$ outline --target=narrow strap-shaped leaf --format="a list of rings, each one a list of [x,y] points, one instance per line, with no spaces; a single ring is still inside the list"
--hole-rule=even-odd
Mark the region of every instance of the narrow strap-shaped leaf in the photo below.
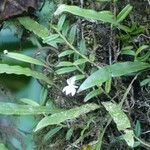
[[[87,94],[85,98],[84,97],[84,102],[86,102],[93,98],[94,97],[99,95],[103,92],[99,90],[101,89],[96,89],[98,90],[94,90]]]
[[[6,54],[4,55],[7,56],[7,57],[15,59],[21,61],[33,64],[43,66],[47,67],[46,66],[43,62],[42,62],[39,60],[33,58],[29,56],[27,56],[23,54],[11,52],[9,52]]]
[[[41,73],[36,71],[32,71],[32,70],[28,68],[24,68],[20,66],[12,66],[5,64],[0,64],[0,74],[4,73],[9,74],[13,74],[22,75],[31,76],[40,80],[42,80],[49,84],[52,84],[52,82],[48,77]]]
[[[58,109],[54,108],[56,109],[51,109],[50,107],[44,106],[35,106],[27,105],[23,105],[12,103],[0,102],[0,114],[11,115],[33,115],[44,114],[44,113],[48,114],[51,113],[49,114],[57,113],[61,111],[63,110]]]
[[[19,100],[25,104],[32,106],[40,106],[37,102],[31,99],[26,98],[22,98]]]
[[[63,61],[59,62],[59,64],[55,67],[62,67],[69,66],[73,66],[73,63],[68,61]]]
[[[44,38],[48,36],[49,34],[49,33],[48,29],[44,26],[40,24],[34,20],[29,17],[18,17],[19,22],[28,30],[32,32],[41,38]]]
[[[74,53],[74,51],[72,50],[66,50],[62,52],[57,56],[59,57],[63,57]]]
[[[56,70],[56,73],[59,74],[65,74],[66,73],[75,71],[77,68],[75,67],[66,67]]]
[[[70,30],[70,32],[68,36],[68,41],[71,43],[69,44],[73,44],[75,40],[76,36],[77,25],[73,25]]]
[[[96,109],[100,108],[99,105],[92,103],[94,104],[86,104],[79,107],[73,108],[69,110],[67,110],[57,113],[53,114],[50,116],[48,116],[44,118],[40,121],[36,127],[35,131],[37,131],[49,125],[51,125],[60,124],[60,123],[65,121],[69,119],[74,119],[78,117],[83,114],[85,114]]]
[[[117,23],[113,14],[109,11],[103,11],[97,12],[93,10],[89,9],[84,9],[77,6],[71,6],[63,4],[61,5],[60,5],[54,14],[57,15],[58,15],[64,12],[68,12],[72,14],[76,15],[90,19],[99,20],[104,22],[108,22],[114,24],[116,24]]]
[[[131,11],[133,7],[132,6],[128,4],[128,5],[125,6],[122,10],[117,16],[117,22],[119,22],[119,23],[125,19]]]
[[[57,25],[58,30],[61,31],[65,21],[66,17],[66,15],[64,13],[60,18]]]
[[[72,64],[77,65],[79,65],[84,63],[88,61],[85,59],[79,59],[77,60]]]

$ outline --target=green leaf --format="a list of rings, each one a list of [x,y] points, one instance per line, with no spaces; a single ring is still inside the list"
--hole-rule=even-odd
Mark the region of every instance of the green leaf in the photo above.
[[[57,25],[58,30],[61,31],[65,21],[66,17],[66,15],[64,13],[60,18]]]
[[[93,104],[89,104],[83,105],[79,107],[73,108],[69,110],[67,110],[57,113],[53,114],[50,116],[48,116],[44,118],[40,121],[36,127],[35,131],[41,130],[43,128],[49,125],[51,125],[60,124],[60,123],[65,121],[69,119],[74,119],[78,117],[83,114],[85,114],[89,112],[99,108],[100,107],[96,104],[92,103]]]
[[[80,51],[80,53],[86,55],[87,53],[86,43],[84,38],[82,39],[81,39],[79,47]]]
[[[138,119],[135,126],[135,129],[134,132],[135,130],[135,134],[138,138],[141,134],[141,125]]]
[[[38,36],[43,39],[44,38],[48,36],[49,34],[49,32],[47,28],[46,28],[42,25],[35,21],[29,17],[18,17],[18,19],[20,23],[21,24],[28,30],[32,32]]]
[[[43,43],[48,43],[48,42],[56,40],[59,36],[59,34],[54,34],[50,35],[46,37],[43,39]]]
[[[0,114],[11,115],[31,115],[46,114],[44,113],[49,114],[49,113],[51,114],[60,112],[61,110],[54,108],[56,109],[51,109],[50,107],[44,106],[35,106],[27,105],[23,105],[12,103],[0,102]]]
[[[104,102],[102,103],[105,108],[109,113],[113,119],[116,124],[119,131],[123,131],[126,133],[122,135],[125,140],[130,147],[133,147],[134,143],[134,135],[133,130],[127,129],[132,127],[131,126],[131,125],[129,120],[126,114],[121,110],[121,106],[117,104],[115,104],[111,102]]]
[[[121,50],[121,54],[128,55],[130,55],[135,56],[135,52],[131,49],[133,49],[133,46],[125,46],[127,47],[123,47]]]
[[[76,75],[72,77],[75,77],[76,80],[81,80],[85,78],[87,76],[83,75]]]
[[[2,143],[0,143],[0,150],[8,150],[8,148],[6,148],[6,146]]]
[[[136,72],[150,67],[150,65],[147,63],[140,62],[136,61],[137,62],[129,62],[117,63],[110,66],[109,68],[111,72],[111,76],[113,77],[117,77],[130,74]]]
[[[99,90],[101,89],[96,89],[98,90],[94,90],[87,94],[85,98],[84,97],[84,102],[86,102],[96,96],[100,95],[102,93],[103,92]]]
[[[66,21],[63,26],[62,30],[62,34],[65,38],[66,37],[70,28],[70,26],[69,21]]]
[[[8,150],[6,147],[3,143],[0,143],[0,150]]]
[[[71,139],[71,137],[73,134],[74,128],[70,128],[67,132],[66,135],[66,139],[67,141]]]
[[[104,82],[110,79],[111,77],[111,75],[107,69],[107,67],[103,67],[105,68],[102,68],[95,72],[91,75],[83,82],[79,88],[78,92],[80,92],[87,89],[92,87],[96,85],[100,85]]]
[[[44,136],[44,142],[46,142],[50,139],[58,132],[63,128],[61,127],[57,127],[51,130],[46,134]]]
[[[59,58],[62,57],[75,53],[74,52],[73,50],[66,50],[62,52],[58,55]]]
[[[121,110],[121,107],[117,104],[115,104],[111,102],[102,102],[102,103],[105,108],[109,113],[113,119],[116,124],[119,131],[124,130],[128,128],[131,128],[131,125],[129,120],[125,113]]]
[[[7,57],[15,59],[21,61],[33,64],[43,66],[47,67],[46,66],[43,62],[42,62],[38,60],[28,56],[21,54],[12,52],[8,52],[8,53],[4,55],[7,56]]]
[[[128,130],[128,129],[124,131],[126,133],[122,135],[125,141],[127,142],[128,146],[133,147],[134,147],[134,135],[133,130]]]
[[[112,90],[111,89],[112,78],[111,78],[105,82],[105,92],[108,93]]]
[[[0,74],[4,73],[9,74],[13,74],[22,75],[31,76],[40,80],[42,80],[49,84],[52,84],[52,82],[48,77],[41,73],[36,71],[32,71],[32,70],[28,68],[24,68],[20,66],[10,66],[6,64],[0,64]]]
[[[66,67],[56,70],[56,73],[59,74],[63,74],[75,71],[76,69],[76,67]]]
[[[129,4],[125,6],[122,10],[117,16],[117,22],[119,23],[123,21],[129,14],[131,11],[133,7]]]
[[[134,72],[136,72],[150,67],[150,65],[147,63],[139,62],[135,61],[137,62],[128,62],[118,63],[104,67],[105,68],[100,68],[99,70],[95,72],[86,79],[81,85],[78,91],[79,92],[80,92],[96,85],[100,85],[108,80],[110,80],[111,77],[117,77],[130,74]]]
[[[31,106],[40,106],[36,101],[26,98],[21,98],[20,101]]]
[[[79,59],[77,60],[72,64],[77,65],[83,64],[88,61],[85,59]]]
[[[71,6],[63,4],[59,6],[54,14],[55,15],[59,15],[63,13],[64,12],[69,12],[69,13],[83,17],[94,20],[99,20],[104,22],[108,22],[114,24],[116,24],[117,23],[113,14],[109,11],[103,11],[97,12],[91,9],[84,9],[77,6]]]
[[[61,38],[60,38],[58,34],[53,34],[45,38],[43,38],[43,43],[46,43],[56,48],[58,48],[57,44],[59,43],[63,43],[65,41]]]
[[[146,78],[148,79],[144,79],[141,83],[140,81],[140,86],[145,86],[145,85],[150,83],[150,78]]]
[[[135,56],[135,52],[132,50],[123,50],[122,49],[121,54],[128,55]]]
[[[62,67],[69,66],[73,66],[73,63],[68,61],[61,61],[63,62],[59,62],[59,64],[55,67]]]
[[[136,52],[135,57],[137,57],[137,55],[143,51],[143,50],[148,48],[150,46],[146,45],[143,45],[139,47]]]
[[[68,37],[68,39],[71,45],[72,44],[73,44],[75,40],[76,36],[76,34],[77,26],[75,25],[73,25],[70,30]]]

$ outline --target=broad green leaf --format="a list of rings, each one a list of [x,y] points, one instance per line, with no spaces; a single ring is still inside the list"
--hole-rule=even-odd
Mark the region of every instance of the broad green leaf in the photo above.
[[[79,107],[73,108],[69,110],[61,111],[63,112],[56,113],[46,117],[41,120],[36,127],[35,131],[41,130],[43,128],[49,125],[51,125],[60,124],[60,123],[65,121],[69,119],[74,119],[78,117],[83,114],[85,114],[89,112],[99,108],[100,107],[96,104],[92,103],[93,104],[89,104],[83,105]]]
[[[123,8],[121,12],[117,15],[117,21],[118,23],[121,22],[128,16],[131,11],[133,7],[129,4]]]
[[[62,52],[58,55],[59,58],[62,57],[75,53],[74,52],[73,50],[66,50]]]
[[[42,62],[29,56],[28,56],[21,54],[12,52],[8,52],[8,53],[4,55],[7,56],[7,57],[15,59],[21,61],[33,64],[43,66],[47,67],[46,66],[43,62]]]
[[[97,71],[95,72],[84,81],[81,85],[78,91],[79,92],[80,92],[96,85],[100,85],[108,80],[112,77],[117,77],[130,74],[134,72],[136,72],[150,67],[150,65],[147,63],[139,62],[135,61],[137,62],[128,62],[116,63],[112,65],[107,66],[103,68],[101,68]]]
[[[60,18],[57,25],[58,30],[61,31],[65,21],[66,17],[66,15],[64,13]]]
[[[2,143],[0,143],[0,150],[10,150],[8,149],[7,149],[5,145]]]
[[[11,115],[31,115],[46,114],[44,113],[49,114],[49,113],[51,114],[60,112],[62,110],[56,109],[51,109],[50,107],[44,106],[35,106],[27,105],[23,105],[12,103],[0,102],[0,114]]]
[[[68,61],[61,61],[63,62],[59,62],[59,64],[55,67],[62,67],[69,66],[73,66],[73,63]]]
[[[129,146],[133,147],[134,143],[134,135],[133,130],[128,129],[131,128],[131,125],[129,120],[127,116],[122,110],[120,105],[112,103],[113,102],[102,102],[102,103],[105,108],[109,113],[113,119],[116,124],[119,131],[123,131],[126,133],[122,135],[125,140]]]
[[[120,106],[120,105],[112,103],[113,102],[102,102],[102,103],[105,108],[109,113],[113,119],[116,124],[119,131],[123,130],[123,131],[128,128],[131,128],[131,125],[129,120],[127,116],[122,110]]]
[[[109,68],[111,72],[111,76],[113,77],[117,77],[130,74],[136,72],[150,67],[150,65],[147,63],[140,62],[136,61],[137,62],[129,62],[117,63],[110,66]]]
[[[100,95],[102,93],[103,92],[99,90],[101,89],[96,89],[98,90],[94,90],[87,94],[85,98],[84,97],[84,102],[86,102],[96,96]]]
[[[40,80],[42,80],[49,84],[52,84],[52,82],[48,77],[41,73],[36,71],[32,71],[32,70],[28,68],[24,68],[20,66],[10,66],[6,64],[0,64],[0,74],[4,73],[9,74],[15,74],[20,75],[31,76]]]
[[[70,44],[73,44],[76,38],[76,34],[77,26],[75,25],[73,25],[70,30],[68,37],[68,42],[69,40]]]
[[[77,65],[78,65],[86,63],[88,61],[85,59],[79,59],[77,60],[72,64]]]
[[[48,36],[49,34],[49,32],[47,28],[44,28],[46,27],[42,25],[37,22],[29,17],[18,17],[19,22],[28,30],[32,32],[38,36],[43,39],[44,38]]]
[[[69,12],[69,13],[83,17],[94,20],[99,20],[104,22],[108,22],[114,24],[116,24],[117,23],[113,14],[109,11],[103,11],[97,12],[91,9],[84,9],[77,6],[71,6],[63,4],[59,6],[54,14],[55,15],[59,15],[63,13],[64,12]]]
[[[102,68],[95,72],[91,75],[83,82],[79,88],[78,92],[80,92],[87,89],[92,87],[96,85],[100,85],[104,82],[110,79],[111,78],[111,74],[107,69],[107,67],[103,67],[105,68]]]
[[[133,130],[129,130],[127,128],[124,132],[126,133],[122,135],[125,141],[127,142],[128,146],[133,147],[134,147],[134,135]]]
[[[25,104],[27,104],[31,106],[40,106],[36,101],[26,98],[22,98],[19,100]]]
[[[61,127],[57,127],[51,130],[47,133],[44,135],[44,142],[46,142],[50,139],[58,132],[63,128]]]
[[[63,74],[75,71],[76,69],[76,67],[66,67],[56,70],[56,73],[59,74]]]

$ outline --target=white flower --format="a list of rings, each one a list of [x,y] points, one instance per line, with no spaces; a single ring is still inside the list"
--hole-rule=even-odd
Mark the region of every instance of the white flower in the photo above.
[[[62,91],[66,93],[66,95],[72,94],[70,95],[74,96],[76,92],[76,88],[77,88],[79,87],[75,85],[75,81],[76,79],[77,78],[73,77],[69,79],[67,79],[67,82],[68,86],[65,86]]]
[[[4,50],[3,52],[4,54],[8,54],[8,50]]]

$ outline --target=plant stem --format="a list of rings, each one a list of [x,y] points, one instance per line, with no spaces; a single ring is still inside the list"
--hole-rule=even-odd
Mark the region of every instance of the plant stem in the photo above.
[[[59,30],[55,27],[53,25],[52,27],[59,35],[66,43],[75,53],[79,55],[83,58],[88,62],[97,67],[98,68],[102,68],[100,67],[95,63],[89,59],[89,58],[82,54],[71,44],[69,42],[60,32],[61,31],[57,31]]]

